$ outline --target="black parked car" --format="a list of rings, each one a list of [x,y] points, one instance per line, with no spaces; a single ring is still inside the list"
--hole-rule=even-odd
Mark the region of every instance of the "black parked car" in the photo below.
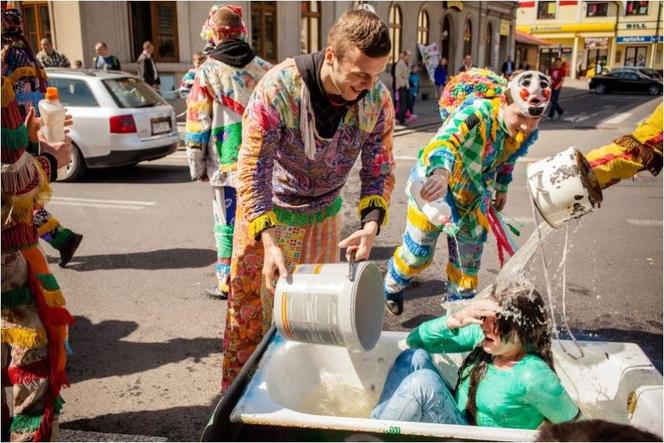
[[[662,80],[655,79],[636,71],[628,69],[616,69],[607,74],[595,76],[590,81],[589,88],[598,94],[602,94],[615,91],[648,93],[653,96],[662,94]]]

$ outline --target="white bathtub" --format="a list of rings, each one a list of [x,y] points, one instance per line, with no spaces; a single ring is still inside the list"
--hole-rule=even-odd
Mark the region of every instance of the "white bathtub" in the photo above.
[[[388,370],[400,351],[406,348],[405,341],[406,333],[384,331],[377,346],[370,352],[356,354],[339,347],[306,344],[286,341],[277,334],[273,336],[246,388],[230,415],[230,421],[247,425],[260,425],[345,431],[352,433],[361,433],[432,437],[438,439],[496,441],[526,441],[534,439],[536,432],[528,430],[376,420],[366,418],[379,397]],[[557,342],[553,348],[556,370],[568,392],[582,410],[584,418],[599,418],[621,423],[629,423],[662,436],[662,377],[637,345],[629,343],[581,342],[585,355],[581,360],[575,361],[563,352]],[[434,357],[444,377],[454,386],[458,367],[464,356],[456,355]],[[573,353],[577,351],[570,342],[564,341],[564,346]],[[307,397],[323,398],[323,402],[308,402]],[[632,414],[628,409],[628,398],[632,395]]]

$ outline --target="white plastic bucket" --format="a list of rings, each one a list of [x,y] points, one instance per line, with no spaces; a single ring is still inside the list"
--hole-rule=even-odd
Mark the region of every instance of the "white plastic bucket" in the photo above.
[[[554,228],[558,229],[565,222],[572,218],[578,218],[592,211],[595,207],[599,207],[602,201],[602,192],[597,180],[588,162],[580,151],[573,146],[555,155],[530,164],[527,169],[528,185],[531,195],[538,210],[544,219]]]
[[[377,265],[372,262],[299,265],[292,274],[290,283],[284,278],[280,278],[276,286],[273,315],[279,333],[288,340],[318,344],[344,346],[351,350],[361,352],[373,349],[381,335],[384,315],[383,277]]]

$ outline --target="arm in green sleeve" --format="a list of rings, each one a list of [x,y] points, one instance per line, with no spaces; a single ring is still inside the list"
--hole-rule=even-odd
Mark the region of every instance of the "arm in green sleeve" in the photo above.
[[[522,379],[526,386],[525,400],[535,408],[548,420],[553,423],[563,423],[574,419],[579,412],[579,409],[567,393],[556,373],[542,360],[534,360],[533,364]]]
[[[450,330],[447,325],[447,316],[443,316],[423,323],[410,333],[407,339],[408,346],[412,348],[420,348],[432,353],[445,353],[466,352],[470,351],[480,342],[485,338],[479,325],[471,325],[458,329]]]

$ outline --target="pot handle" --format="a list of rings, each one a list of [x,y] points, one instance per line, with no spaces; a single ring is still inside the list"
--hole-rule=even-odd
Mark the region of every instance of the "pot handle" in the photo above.
[[[350,255],[349,264],[349,269],[348,276],[347,276],[350,281],[353,282],[355,278],[355,266],[354,268],[355,262],[355,251],[352,251]]]

